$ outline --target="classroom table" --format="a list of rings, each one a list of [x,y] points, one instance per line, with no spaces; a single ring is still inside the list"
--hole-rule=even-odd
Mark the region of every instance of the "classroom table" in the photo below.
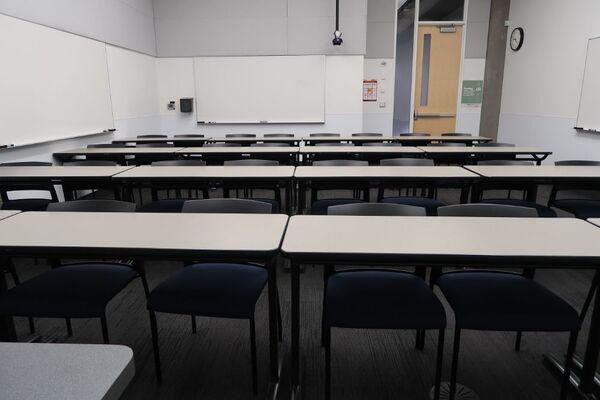
[[[133,138],[128,138],[116,139],[111,142],[114,144],[138,144],[161,143],[172,143],[176,146],[184,147],[189,146],[195,146],[199,147],[206,143],[210,138],[206,137],[202,138],[203,137],[178,137],[156,138],[141,138],[135,137]]]
[[[21,212],[17,210],[0,210],[0,220],[2,220],[8,218],[17,214]]]
[[[96,159],[100,158],[113,160],[117,160],[123,162],[128,155],[134,157],[137,155],[142,156],[146,159],[152,159],[153,157],[157,159],[164,159],[165,157],[175,159],[176,152],[183,149],[183,147],[124,147],[117,148],[81,148],[62,151],[53,153],[54,157],[63,162],[69,161],[77,157],[83,157],[92,156]]]
[[[483,143],[490,142],[492,139],[486,137],[476,136],[443,136],[439,135],[429,136],[379,136],[353,136],[344,135],[337,137],[317,137],[303,136],[302,139],[306,146],[310,146],[319,143],[329,143],[344,142],[353,143],[357,145],[361,145],[365,143],[378,142],[388,142],[401,143],[404,145],[424,145],[433,142],[464,143],[468,145],[475,143]]]
[[[216,160],[222,162],[226,160],[249,159],[247,158],[276,160],[289,165],[295,165],[298,157],[299,147],[295,146],[283,147],[255,147],[243,146],[241,147],[187,147],[177,151],[176,154],[180,155],[187,158],[200,156],[201,159],[205,160],[209,163]]]
[[[405,157],[421,157],[425,155],[423,151],[417,147],[401,146],[350,146],[306,146],[300,147],[300,152],[303,164],[308,165],[317,160],[324,159],[346,158],[351,157],[358,159],[362,159],[378,163],[381,159]]]
[[[133,259],[139,262],[150,259],[194,260],[232,262],[256,262],[264,264],[269,273],[268,281],[270,365],[271,390],[276,390],[279,375],[278,351],[276,259],[289,217],[281,214],[219,214],[107,213],[81,212],[24,212],[0,221],[0,258],[23,257],[47,257],[81,259],[97,259],[108,258]],[[16,335],[12,318],[1,318],[0,323],[0,340],[15,341]],[[4,274],[0,274],[0,296],[6,285]],[[50,234],[60,227],[60,234]]]
[[[405,145],[414,145],[418,143],[421,145],[425,145],[432,142],[455,143],[462,143],[471,146],[476,143],[487,143],[492,141],[492,139],[488,137],[478,136],[460,136],[456,135],[448,136],[437,135],[425,136],[419,136],[414,135],[410,136],[398,136],[397,141]]]
[[[277,193],[283,188],[289,215],[291,210],[292,180],[295,170],[295,166],[140,166],[128,170],[114,176],[113,180],[121,183],[127,188],[127,192],[132,200],[134,188],[145,187],[157,187],[161,189],[174,188],[208,188],[209,183],[217,181],[233,188],[265,188],[272,189]]]
[[[35,184],[62,185],[64,194],[66,200],[73,200],[73,191],[88,189],[115,189],[114,184],[112,177],[117,174],[132,168],[132,166],[6,166],[0,168],[0,187],[4,184],[8,185],[15,184]],[[115,192],[118,198],[119,193],[116,189]]]
[[[118,400],[135,376],[135,367],[132,350],[126,346],[114,345],[64,344],[37,343],[0,343],[0,397],[5,400],[41,399],[48,400]]]
[[[483,165],[464,167],[479,175],[483,178],[473,185],[472,200],[477,201],[484,190],[510,189],[527,190],[527,201],[536,201],[536,188],[538,184],[552,184],[567,187],[572,190],[593,188],[597,189],[600,182],[600,166],[557,166],[553,165],[535,166],[501,165],[496,166]],[[549,203],[553,202],[554,190]]]
[[[302,140],[302,137],[260,137],[237,137],[236,138],[230,137],[212,137],[206,143],[233,143],[240,144],[243,146],[249,146],[253,144],[260,143],[285,143],[291,146],[298,146]]]
[[[497,268],[524,267],[572,269],[579,268],[600,269],[600,229],[582,220],[567,218],[488,218],[466,217],[377,217],[355,216],[294,216],[290,219],[282,247],[282,254],[291,260],[292,352],[292,382],[293,398],[298,398],[300,391],[300,264],[374,265]],[[580,389],[590,392],[600,349],[600,296],[596,296],[588,339]]]
[[[541,165],[542,161],[546,159],[553,152],[531,147],[462,147],[440,146],[419,146],[418,148],[424,151],[427,157],[439,161],[450,160],[459,162],[465,164],[474,163],[480,160],[514,159],[524,161],[534,161],[537,165]]]
[[[306,208],[305,203],[307,193],[316,187],[321,190],[340,187],[346,188],[353,187],[428,187],[451,184],[461,189],[461,202],[467,202],[470,183],[479,178],[476,174],[458,166],[298,166],[296,170],[294,176],[298,186],[298,212],[302,213]]]

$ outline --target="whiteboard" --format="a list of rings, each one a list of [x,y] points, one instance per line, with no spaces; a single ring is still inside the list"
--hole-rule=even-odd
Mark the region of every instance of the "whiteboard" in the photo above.
[[[196,105],[197,121],[207,123],[325,123],[325,56],[261,56],[259,57],[206,57],[194,58]]]
[[[577,127],[585,130],[596,131],[600,131],[600,38],[589,39],[588,45],[585,70],[577,120]]]
[[[103,43],[0,14],[0,145],[24,145],[96,133],[114,128],[107,63],[106,47]]]

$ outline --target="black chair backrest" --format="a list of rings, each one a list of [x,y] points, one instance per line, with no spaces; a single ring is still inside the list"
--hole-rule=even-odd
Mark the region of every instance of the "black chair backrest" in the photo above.
[[[255,138],[258,136],[255,134],[226,134],[225,137],[228,138]]]
[[[25,161],[21,162],[11,162],[1,163],[0,166],[50,166],[54,165],[50,162],[34,161]]]
[[[87,145],[87,148],[131,148],[136,146],[121,144],[115,143],[111,143],[109,144],[91,144]]]
[[[347,143],[334,142],[330,143],[316,143],[313,145],[318,146],[354,146],[354,144],[352,143]]]
[[[351,160],[338,159],[334,160],[327,160],[315,161],[311,164],[314,166],[367,166],[369,165],[368,161],[360,160]]]
[[[155,161],[150,164],[153,166],[205,166],[206,162],[205,161],[197,160],[166,160],[162,161]]]
[[[295,136],[294,134],[282,133],[273,133],[271,134],[264,134],[263,137],[268,138],[286,137],[290,138],[289,137],[293,138]]]
[[[489,142],[487,143],[478,143],[473,146],[477,147],[515,147],[515,144],[509,143]]]
[[[535,165],[536,164],[532,161],[518,160],[485,160],[481,161],[478,161],[477,164],[480,165],[488,165],[493,166],[510,165],[531,166]]]
[[[430,143],[429,146],[440,147],[464,147],[467,145],[464,143],[455,143],[443,142],[439,142],[437,143]]]
[[[241,144],[237,143],[223,142],[219,142],[215,143],[209,143],[204,145],[204,147],[241,147]]]
[[[79,161],[75,161],[65,162],[64,161],[63,166],[115,166],[119,165],[114,161],[102,160],[81,160]]]
[[[379,162],[381,166],[434,166],[434,162],[432,159],[416,158],[396,158],[392,159],[383,159]]]
[[[289,147],[289,144],[285,143],[273,142],[267,142],[263,143],[255,143],[251,144],[251,147]]]
[[[396,142],[366,142],[368,143],[363,143],[363,146],[402,146],[402,143]]]
[[[338,137],[342,136],[338,133],[313,133],[308,136],[310,137]]]
[[[463,204],[438,207],[438,216],[478,217],[538,217],[538,213],[535,208],[523,207],[509,205],[493,204],[478,203],[476,204]]]
[[[418,137],[431,136],[431,134],[429,133],[400,133],[399,136],[404,137],[408,137],[413,136]]]
[[[174,144],[170,143],[165,143],[159,142],[157,143],[140,143],[135,147],[146,148],[165,148],[174,147]]]
[[[56,203],[50,203],[47,208],[47,211],[81,212],[134,212],[136,209],[136,204],[134,203],[112,200],[105,200],[91,199],[89,200],[78,200]]]
[[[177,134],[173,136],[175,137],[173,138],[203,138],[206,136],[202,134]]]
[[[407,205],[384,203],[354,203],[352,204],[346,204],[328,207],[327,211],[328,215],[349,215],[372,216],[426,216],[426,208]]]
[[[159,134],[145,134],[143,135],[137,135],[137,138],[165,138],[169,137],[167,135]]]
[[[381,137],[384,135],[380,133],[354,133],[350,136],[355,137]]]
[[[560,166],[598,166],[600,165],[600,161],[586,160],[563,160],[561,161],[557,161],[556,160],[555,165]]]
[[[232,160],[224,161],[224,166],[278,166],[280,161],[275,160],[253,159],[241,159],[239,160]]]
[[[254,200],[244,199],[227,198],[225,199],[211,199],[189,200],[184,203],[182,210],[183,213],[232,213],[237,214],[241,213],[252,214],[272,214],[272,205],[268,203]]]
[[[467,133],[442,133],[441,136],[455,136],[468,137],[472,136],[471,134]]]

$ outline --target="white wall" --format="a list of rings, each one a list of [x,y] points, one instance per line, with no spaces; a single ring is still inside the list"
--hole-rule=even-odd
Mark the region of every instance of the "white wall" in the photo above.
[[[155,55],[156,51],[152,0],[7,0],[0,0],[0,13],[26,20],[119,46],[145,53]]]
[[[286,132],[300,134],[312,132],[361,132],[363,123],[362,112],[362,98],[363,56],[327,56],[326,61],[326,124],[294,124],[218,125],[214,126],[198,125],[196,120],[195,113],[183,114],[179,111],[179,97],[194,97],[194,87],[193,62],[191,58],[157,58],[156,78],[158,83],[157,105],[160,116],[160,127],[163,133],[173,134],[178,133],[203,133],[209,136],[222,136],[227,133],[267,133]],[[172,111],[167,110],[168,101],[176,101],[176,110]]]
[[[575,2],[563,2],[559,0],[511,0],[509,34],[515,27],[522,26],[525,32],[524,44],[520,51],[514,52],[507,47],[498,141],[543,147],[553,151],[555,160],[580,158],[589,159],[600,159],[600,137],[596,134],[577,133],[573,128],[576,124],[580,92],[584,72],[587,40],[591,37],[600,36],[600,26],[597,19],[600,14],[600,2],[593,0],[579,0]]]
[[[157,52],[160,57],[275,55],[330,54],[365,54],[366,40],[366,28],[367,0],[343,0],[340,6],[340,27],[343,33],[344,42],[343,46],[333,46],[331,42],[334,29],[335,2],[327,0],[205,0],[201,1],[183,0],[154,0],[154,6],[157,46]]]

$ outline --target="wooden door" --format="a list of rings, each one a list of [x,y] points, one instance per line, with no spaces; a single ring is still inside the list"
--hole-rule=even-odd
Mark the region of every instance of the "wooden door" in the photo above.
[[[457,104],[459,85],[459,78],[462,38],[462,26],[419,26],[418,31],[415,95],[415,110],[413,131],[417,133],[426,133],[437,134],[455,131]]]

